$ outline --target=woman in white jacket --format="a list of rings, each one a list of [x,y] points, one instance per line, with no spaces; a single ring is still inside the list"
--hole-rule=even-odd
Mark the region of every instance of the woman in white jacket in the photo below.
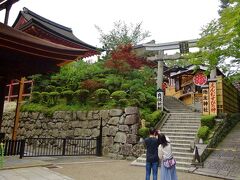
[[[169,138],[167,137],[163,134],[159,134],[158,137],[159,145],[158,150],[158,154],[159,158],[161,161],[161,169],[160,174],[161,180],[177,180],[176,168],[176,164],[174,158],[173,159],[172,149]],[[172,166],[168,167],[167,167],[163,164],[170,165]],[[165,162],[168,161],[167,163]],[[173,165],[170,164],[172,163]]]

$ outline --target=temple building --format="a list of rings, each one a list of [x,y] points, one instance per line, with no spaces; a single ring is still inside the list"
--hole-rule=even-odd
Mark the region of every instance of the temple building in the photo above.
[[[23,8],[23,11],[20,11],[12,27],[19,30],[32,35],[41,39],[43,39],[54,43],[63,45],[69,47],[80,49],[84,49],[86,52],[82,57],[82,58],[98,54],[100,54],[101,50],[80,40],[73,34],[72,29],[56,23],[37,14],[33,12],[26,8]]]
[[[211,79],[210,75],[206,75],[207,67],[201,64],[197,69],[195,65],[191,65],[184,68],[177,67],[170,68],[164,72],[165,77],[167,80],[165,79],[165,84],[167,84],[165,91],[165,96],[172,96],[182,101],[184,104],[192,107],[196,110],[206,115],[217,115],[223,113],[232,113],[240,111],[240,92],[229,82],[227,80],[222,72],[218,68],[216,72],[216,77]]]

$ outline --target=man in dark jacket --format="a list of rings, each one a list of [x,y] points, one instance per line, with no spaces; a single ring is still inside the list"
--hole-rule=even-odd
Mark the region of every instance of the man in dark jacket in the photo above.
[[[152,169],[153,179],[153,180],[157,180],[158,168],[159,161],[158,154],[158,140],[155,135],[155,130],[154,128],[150,128],[149,131],[149,137],[144,140],[145,145],[147,150],[146,157],[146,180],[150,180],[151,171]]]

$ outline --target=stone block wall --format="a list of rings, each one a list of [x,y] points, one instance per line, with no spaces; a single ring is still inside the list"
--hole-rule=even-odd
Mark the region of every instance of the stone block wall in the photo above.
[[[80,111],[73,112],[69,111],[56,111],[52,117],[46,117],[43,113],[33,112],[34,113],[26,112],[22,112],[20,116],[20,122],[17,137],[18,139],[31,138],[70,138],[93,137],[99,136],[100,130],[100,120],[101,118],[103,127],[102,131],[103,153],[104,156],[109,156],[116,159],[134,158],[139,156],[145,151],[141,144],[138,144],[139,138],[137,135],[140,123],[139,112],[137,107],[129,107],[124,109],[99,110],[86,112]],[[1,131],[5,133],[7,138],[11,139],[14,122],[15,112],[4,112],[3,121]]]

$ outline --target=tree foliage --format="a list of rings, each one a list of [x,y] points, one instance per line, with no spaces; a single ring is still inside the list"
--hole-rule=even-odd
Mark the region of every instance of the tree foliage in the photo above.
[[[119,45],[117,49],[112,51],[110,55],[110,58],[105,62],[105,66],[116,70],[119,72],[127,72],[131,70],[132,69],[138,69],[143,65],[143,61],[138,57],[136,55],[133,51],[133,48],[131,44],[127,44],[125,45]]]
[[[200,51],[196,53],[189,55],[195,58],[193,62],[195,64],[204,64],[209,65],[209,69],[215,68],[217,66],[221,67],[222,66],[227,67],[225,64],[227,60],[231,59],[231,63],[229,64],[229,68],[238,66],[240,62],[240,50],[239,52],[240,46],[240,5],[239,0],[230,0],[229,2],[221,1],[225,3],[226,7],[222,10],[220,14],[220,18],[216,20],[212,20],[209,24],[202,29],[201,37],[198,43],[198,47],[200,47]]]
[[[108,33],[104,33],[102,29],[99,26],[95,25],[100,34],[100,42],[103,44],[103,48],[108,51],[113,50],[115,50],[119,45],[130,44],[135,45],[143,40],[148,37],[150,37],[150,32],[148,31],[143,31],[141,27],[142,25],[142,23],[130,24],[130,26],[128,26],[125,22],[121,21],[115,21],[114,24],[113,29]]]

